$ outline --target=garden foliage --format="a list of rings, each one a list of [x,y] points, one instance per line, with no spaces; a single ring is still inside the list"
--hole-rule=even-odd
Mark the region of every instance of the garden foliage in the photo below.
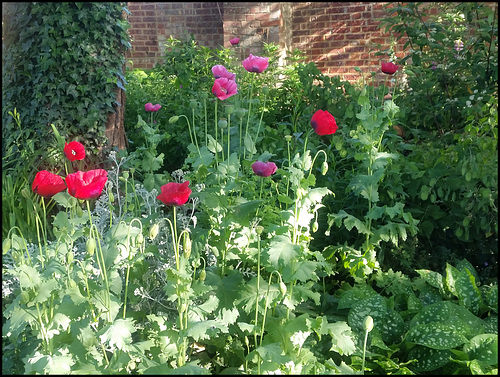
[[[305,64],[299,51],[292,52],[288,67],[278,67],[277,45],[265,45],[265,54],[239,60],[236,40],[230,48],[213,51],[198,46],[193,39],[183,42],[170,38],[164,63],[150,71],[128,71],[126,125],[131,147],[125,151],[112,151],[88,172],[84,147],[52,125],[51,147],[56,151],[48,171],[25,180],[24,206],[17,209],[16,226],[9,227],[3,238],[3,373],[126,374],[498,374],[497,205],[497,90],[489,90],[478,112],[470,112],[464,103],[461,126],[441,132],[407,117],[412,93],[401,89],[400,84],[420,68],[409,60],[393,61],[392,70],[359,71],[360,86],[324,75],[311,63]],[[11,114],[20,130],[24,124],[15,111]],[[447,118],[447,109],[436,106],[433,111]],[[420,72],[432,81],[433,69]],[[452,39],[440,49],[454,49]]]

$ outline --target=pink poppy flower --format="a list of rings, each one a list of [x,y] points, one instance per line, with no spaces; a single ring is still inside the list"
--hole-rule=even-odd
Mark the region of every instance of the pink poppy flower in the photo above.
[[[160,104],[156,104],[154,105],[151,103],[146,103],[145,106],[145,111],[150,112],[157,112],[160,108],[161,110],[161,106]]]
[[[234,81],[235,79],[236,74],[230,72],[222,65],[216,65],[212,67],[212,71],[216,79],[223,77]]]
[[[32,191],[41,196],[47,198],[49,198],[67,188],[63,178],[46,170],[44,170],[37,173],[34,180],[32,184]]]
[[[382,62],[381,67],[381,69],[383,73],[392,75],[393,74],[397,71],[399,67],[395,64],[391,62]]]
[[[268,62],[269,58],[267,57],[253,56],[255,55],[250,54],[248,58],[244,59],[242,62],[243,67],[249,72],[251,72],[262,73],[268,66]]]
[[[68,187],[68,193],[75,198],[85,200],[94,199],[101,195],[102,191],[107,180],[107,171],[103,169],[96,169],[85,172],[79,171],[66,176],[66,183]]]
[[[216,79],[212,89],[212,93],[217,96],[217,99],[224,100],[238,93],[237,90],[237,86],[235,81],[222,77]]]
[[[83,160],[85,157],[85,150],[84,145],[76,141],[73,141],[69,143],[65,143],[64,152],[66,157],[71,161],[79,160]]]
[[[234,38],[229,41],[231,44],[232,45],[237,45],[239,42],[240,40],[241,39],[236,37]]]
[[[311,125],[315,132],[319,135],[327,135],[332,134],[336,132],[338,128],[334,117],[328,111],[318,110],[311,119]]]
[[[181,206],[187,202],[192,191],[188,186],[190,181],[186,181],[182,183],[171,182],[161,186],[161,193],[156,197],[165,204],[175,206]]]
[[[263,177],[268,177],[276,172],[277,168],[276,164],[273,162],[266,162],[256,161],[251,165],[252,169],[256,175]]]

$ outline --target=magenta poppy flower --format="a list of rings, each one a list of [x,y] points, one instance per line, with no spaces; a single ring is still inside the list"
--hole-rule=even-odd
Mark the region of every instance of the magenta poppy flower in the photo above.
[[[249,72],[251,72],[262,73],[268,66],[268,62],[269,58],[267,57],[253,56],[255,55],[250,54],[248,58],[244,59],[242,62],[243,67]]]
[[[181,206],[187,202],[192,191],[188,186],[190,181],[186,181],[182,183],[171,182],[161,186],[161,193],[156,197],[165,204],[173,206]]]
[[[237,45],[239,42],[240,40],[241,39],[236,37],[228,41],[232,44],[230,45]]]
[[[219,100],[224,100],[238,93],[237,90],[237,86],[236,82],[224,77],[222,77],[215,80],[212,90],[212,92]]]
[[[382,62],[381,65],[381,69],[383,73],[392,75],[393,74],[397,71],[399,67],[395,64],[391,62]]]
[[[145,106],[145,110],[148,112],[157,112],[160,108],[161,110],[161,106],[160,104],[156,104],[154,105],[151,103],[146,103]]]
[[[64,152],[66,157],[71,161],[79,160],[83,160],[85,157],[85,150],[84,146],[80,143],[76,141],[73,141],[68,144],[69,143],[65,143]]]
[[[234,81],[235,79],[236,74],[230,72],[222,65],[216,65],[212,67],[212,71],[216,79],[223,77]]]
[[[338,127],[336,123],[335,118],[327,111],[319,110],[311,117],[311,125],[315,132],[319,135],[328,135],[333,134],[337,131]]]
[[[256,175],[263,177],[268,177],[276,172],[277,168],[276,164],[273,162],[266,162],[256,161],[251,165],[252,169]]]
[[[50,172],[46,170],[44,170],[37,173],[34,180],[32,184],[32,191],[41,196],[47,198],[49,198],[58,193],[66,189],[66,185],[62,177],[56,174]]]
[[[68,189],[68,193],[75,198],[85,200],[94,199],[101,195],[102,191],[107,180],[107,171],[103,169],[96,169],[85,172],[79,171],[66,176],[66,182]]]

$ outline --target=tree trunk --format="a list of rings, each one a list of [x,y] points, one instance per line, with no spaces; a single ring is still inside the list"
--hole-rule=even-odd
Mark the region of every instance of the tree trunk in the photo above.
[[[124,115],[126,96],[125,91],[117,86],[116,91],[116,102],[120,104],[114,104],[115,112],[108,114],[106,128],[105,133],[108,140],[108,148],[116,147],[123,150],[128,147],[128,143],[124,127]]]

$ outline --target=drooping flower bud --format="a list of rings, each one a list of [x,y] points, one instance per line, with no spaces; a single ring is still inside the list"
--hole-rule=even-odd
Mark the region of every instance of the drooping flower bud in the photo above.
[[[205,269],[201,271],[199,275],[199,277],[200,281],[204,281],[206,277],[206,271]]]
[[[152,240],[154,240],[158,234],[159,232],[159,226],[156,222],[155,225],[154,223],[150,229],[149,234],[149,238]]]
[[[321,167],[321,173],[323,176],[326,175],[326,174],[328,170],[328,165],[327,161],[324,161]]]
[[[88,238],[86,242],[86,251],[90,254],[88,255],[93,256],[94,253],[96,248],[96,241],[92,238]]]
[[[364,320],[364,327],[365,331],[366,331],[370,332],[373,328],[374,326],[374,322],[372,317],[370,316],[366,316]]]
[[[183,247],[186,258],[189,258],[191,253],[192,247],[191,241],[189,236],[190,235],[186,233],[183,238]]]
[[[169,123],[172,124],[176,123],[178,121],[179,117],[180,116],[175,116],[177,115],[173,116],[169,119]]]

